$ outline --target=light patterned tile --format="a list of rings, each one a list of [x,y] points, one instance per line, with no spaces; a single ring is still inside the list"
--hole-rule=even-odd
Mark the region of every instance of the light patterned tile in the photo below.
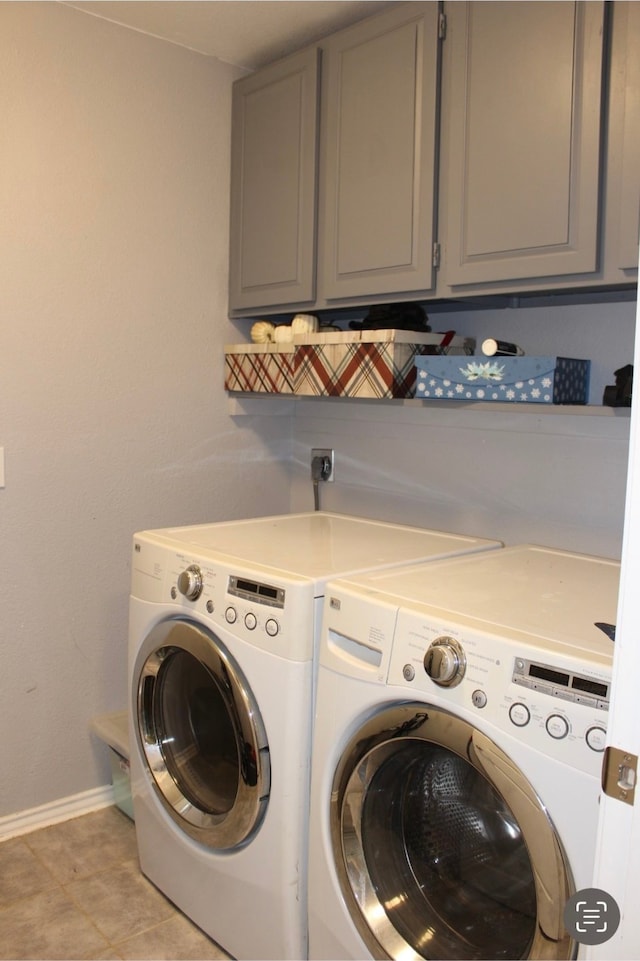
[[[0,844],[0,908],[13,901],[27,897],[51,888],[55,885],[55,880],[46,867],[37,859],[22,838],[5,841]]]
[[[152,958],[156,961],[214,961],[230,957],[182,914],[176,913],[175,916],[151,929],[116,944],[115,948],[125,961],[134,961]]]
[[[24,836],[25,843],[62,885],[82,877],[87,877],[112,866],[137,857],[134,823],[115,807],[108,807],[96,812],[45,828]]]
[[[142,932],[155,925],[170,918],[176,910],[172,904],[145,879],[135,861],[99,873],[91,877],[72,882],[63,888],[81,909],[92,919],[96,926],[112,944]]]
[[[58,887],[16,903],[0,911],[0,959],[45,959],[49,961],[84,959],[95,956],[100,952],[110,950],[110,946],[92,923]]]

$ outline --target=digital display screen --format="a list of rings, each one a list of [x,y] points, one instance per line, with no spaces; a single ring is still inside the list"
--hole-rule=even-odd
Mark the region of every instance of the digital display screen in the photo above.
[[[278,590],[274,588],[263,585],[258,585],[258,592],[261,596],[265,596],[273,599],[277,599],[278,595]]]
[[[566,700],[578,703],[589,703],[592,698],[591,705],[598,709],[607,710],[610,684],[605,681],[574,673],[570,670],[562,670],[540,663],[533,662],[523,658],[516,658],[514,664],[513,683],[526,685],[551,696],[560,697]],[[541,683],[530,683],[535,680]],[[583,699],[581,694],[586,695]]]
[[[244,580],[237,578],[236,585],[237,589],[241,590],[248,593],[257,594],[259,591],[259,586],[255,583]]]
[[[569,687],[570,675],[544,667],[535,664],[531,664],[529,670],[529,676],[548,681],[565,687]]]
[[[284,607],[285,593],[283,589],[264,584],[257,583],[246,579],[234,576],[230,576],[229,581],[229,592],[249,599],[253,599],[260,603],[271,604],[280,608]]]
[[[571,687],[576,690],[597,696],[601,698],[606,699],[608,695],[608,685],[588,679],[579,677],[574,677],[572,681]]]
[[[247,593],[253,594],[270,598],[274,600],[278,598],[278,589],[240,579],[237,579],[236,584],[236,588]]]

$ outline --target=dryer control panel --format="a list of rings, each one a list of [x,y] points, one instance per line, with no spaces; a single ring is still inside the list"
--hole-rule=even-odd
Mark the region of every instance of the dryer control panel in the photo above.
[[[315,602],[313,584],[306,579],[283,575],[276,578],[273,573],[256,568],[235,566],[232,559],[217,558],[155,543],[152,535],[140,534],[134,540],[132,571],[132,595],[142,600],[165,605],[167,614],[201,620],[223,638],[229,635],[290,660],[305,661],[313,657],[315,623]]]

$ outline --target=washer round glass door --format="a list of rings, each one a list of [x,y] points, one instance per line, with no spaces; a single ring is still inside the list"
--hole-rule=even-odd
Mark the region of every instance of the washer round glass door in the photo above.
[[[560,843],[546,810],[522,773],[495,743],[458,717],[425,704],[403,704],[381,711],[361,727],[343,754],[334,779],[331,801],[331,829],[334,859],[343,892],[357,928],[374,957],[412,959],[565,959],[573,956],[575,945],[563,927],[563,908],[574,886]]]
[[[256,702],[240,669],[220,640],[206,629],[189,621],[175,619],[159,623],[148,636],[136,666],[138,739],[153,778],[153,784],[164,807],[186,833],[212,848],[224,850],[246,844],[259,828],[265,813],[270,789],[270,757],[264,725]]]

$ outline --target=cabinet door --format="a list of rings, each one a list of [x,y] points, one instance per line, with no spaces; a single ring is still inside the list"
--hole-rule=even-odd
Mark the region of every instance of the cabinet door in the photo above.
[[[447,285],[477,284],[506,280],[588,273],[597,270],[604,4],[600,2],[458,2],[446,4],[447,34],[443,66],[443,177],[447,180],[443,234],[443,279]]]
[[[439,72],[438,5],[434,3],[410,3],[359,23],[323,42],[321,209],[322,295],[328,299],[428,290],[433,286],[434,195],[436,147],[437,89]]]
[[[615,39],[621,38],[621,49],[613,48],[620,60],[616,61],[624,76],[624,107],[621,150],[622,164],[620,175],[620,225],[616,266],[623,270],[638,269],[639,226],[640,222],[640,4],[636,2],[615,3],[614,16],[621,20],[621,29],[617,29]]]
[[[319,51],[312,47],[234,83],[232,114],[230,262],[230,310],[240,311],[272,305],[313,301],[315,294],[316,193],[319,72]]]

